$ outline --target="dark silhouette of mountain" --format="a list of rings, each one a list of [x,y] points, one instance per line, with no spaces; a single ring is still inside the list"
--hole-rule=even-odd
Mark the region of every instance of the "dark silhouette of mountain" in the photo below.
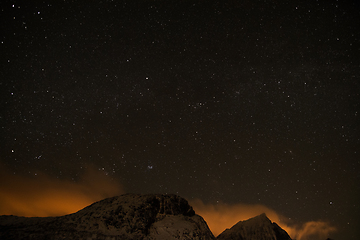
[[[215,239],[202,217],[196,214],[192,208],[185,199],[175,195],[170,195],[150,194],[146,195],[132,194],[127,194],[116,197],[108,198],[93,204],[73,214],[58,217],[36,218],[31,218],[11,216],[0,216],[0,239],[35,239],[39,240],[46,239],[110,239],[115,240],[119,239],[123,240],[132,239],[146,240],[157,239],[183,239],[210,240]]]
[[[263,214],[247,220],[239,222],[229,229],[227,229],[218,236],[216,240],[291,240],[290,236],[288,235],[286,231],[273,222],[263,213]]]

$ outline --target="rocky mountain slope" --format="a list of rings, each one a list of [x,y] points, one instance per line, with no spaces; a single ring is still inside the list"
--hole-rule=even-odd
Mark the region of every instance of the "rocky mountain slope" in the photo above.
[[[270,220],[264,213],[260,215],[255,217],[248,220],[239,222],[229,229],[227,229],[218,236],[216,240],[291,240],[291,239],[287,232],[280,227],[275,223]]]
[[[150,194],[146,195],[132,194],[126,194],[121,196],[105,199],[95,203],[73,214],[58,217],[42,218],[30,218],[11,216],[0,216],[0,239],[100,239],[125,240],[130,239],[146,240],[157,239],[185,239],[206,240],[215,239],[202,217],[196,214],[192,208],[185,199],[175,195],[170,195]]]

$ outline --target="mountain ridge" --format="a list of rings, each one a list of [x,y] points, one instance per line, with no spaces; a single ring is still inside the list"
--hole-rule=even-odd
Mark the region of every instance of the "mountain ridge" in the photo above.
[[[63,216],[44,218],[31,218],[11,216],[0,216],[0,239],[92,239],[141,239],[145,240],[158,239],[187,239],[210,240],[215,239],[204,219],[200,216],[195,214],[195,212],[185,199],[173,194],[166,195],[160,194],[126,194],[119,196],[105,199],[94,203],[82,209],[75,213]]]

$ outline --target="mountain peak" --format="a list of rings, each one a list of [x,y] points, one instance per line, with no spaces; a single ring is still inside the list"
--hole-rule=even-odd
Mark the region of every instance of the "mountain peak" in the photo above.
[[[254,217],[247,220],[245,221],[256,221],[254,220],[258,221],[262,221],[266,222],[270,221],[271,223],[271,221],[267,216],[265,213],[263,213],[259,215]]]
[[[240,221],[230,228],[221,233],[217,238],[219,240],[241,239],[252,240],[291,240],[290,236],[280,227],[275,223],[271,222],[271,220],[267,217],[265,213],[262,214],[244,221]]]

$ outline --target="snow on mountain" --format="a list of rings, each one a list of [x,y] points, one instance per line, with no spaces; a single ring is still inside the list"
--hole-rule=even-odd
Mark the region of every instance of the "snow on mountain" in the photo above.
[[[191,239],[202,240],[215,239],[203,218],[197,215],[185,199],[175,195],[147,194],[148,195],[132,194],[126,194],[116,197],[108,198],[93,204],[73,214],[58,217],[42,218],[30,218],[11,216],[0,216],[0,239],[110,239],[116,240],[137,239],[149,240],[156,239]]]
[[[216,240],[291,240],[290,236],[288,235],[286,231],[273,222],[263,213],[263,214],[247,220],[239,222],[229,229],[227,229],[218,236]]]

